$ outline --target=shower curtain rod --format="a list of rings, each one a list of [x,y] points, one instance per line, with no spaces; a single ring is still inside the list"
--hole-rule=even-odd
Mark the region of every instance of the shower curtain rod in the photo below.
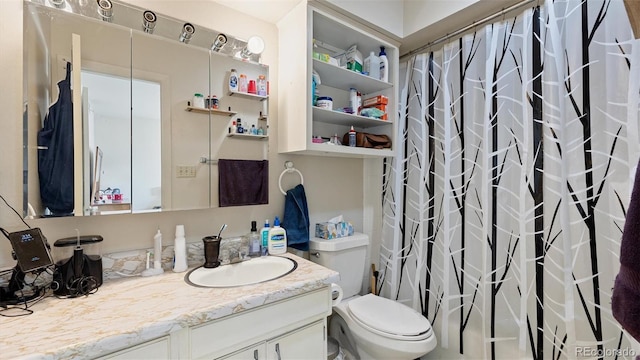
[[[480,20],[472,22],[472,23],[451,33],[445,35],[437,39],[410,51],[407,53],[400,56],[400,60],[418,53],[422,52],[430,47],[436,45],[449,39],[465,32],[475,27],[482,25],[508,13],[533,2],[539,2],[539,0],[522,0],[522,1],[501,10]]]

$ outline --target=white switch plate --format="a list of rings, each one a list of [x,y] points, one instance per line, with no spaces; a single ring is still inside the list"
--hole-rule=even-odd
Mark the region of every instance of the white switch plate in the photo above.
[[[180,165],[176,167],[176,177],[179,178],[191,178],[196,177],[197,167],[195,166],[184,165]]]

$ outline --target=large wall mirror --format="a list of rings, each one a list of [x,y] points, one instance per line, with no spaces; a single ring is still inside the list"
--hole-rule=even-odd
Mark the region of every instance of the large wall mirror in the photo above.
[[[251,48],[252,43],[146,10],[109,0],[24,0],[24,27],[25,114],[24,121],[24,215],[34,217],[75,216],[210,208],[219,205],[218,159],[264,160],[268,158],[268,95],[229,91],[228,80],[231,69],[255,81],[262,75],[268,80],[268,67],[260,63],[260,46]],[[228,134],[232,123],[239,119],[245,128],[263,128],[266,134]],[[215,95],[216,109],[202,109],[194,100],[195,94],[202,94],[204,98]],[[213,107],[214,100],[205,99],[208,106]]]

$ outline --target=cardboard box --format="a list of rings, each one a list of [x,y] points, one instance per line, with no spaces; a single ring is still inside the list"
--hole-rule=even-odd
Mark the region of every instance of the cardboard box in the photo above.
[[[316,223],[315,237],[326,239],[332,239],[344,237],[353,235],[354,232],[352,224],[348,222],[342,221],[343,222],[335,223],[326,222],[320,223]]]
[[[362,103],[363,107],[368,107],[378,105],[387,105],[388,103],[388,98],[383,95],[379,95],[377,96],[364,99]]]

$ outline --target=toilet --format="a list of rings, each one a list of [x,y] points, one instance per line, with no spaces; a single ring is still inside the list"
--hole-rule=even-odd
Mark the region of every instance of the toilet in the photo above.
[[[342,289],[343,300],[333,306],[333,312],[329,321],[329,336],[337,340],[350,359],[416,359],[428,353],[435,348],[437,341],[428,319],[413,309],[395,301],[371,294],[359,296],[365,275],[365,264],[369,239],[365,234],[356,233],[352,236],[329,240],[316,238],[310,239],[310,259],[316,263],[341,273],[338,284]]]

